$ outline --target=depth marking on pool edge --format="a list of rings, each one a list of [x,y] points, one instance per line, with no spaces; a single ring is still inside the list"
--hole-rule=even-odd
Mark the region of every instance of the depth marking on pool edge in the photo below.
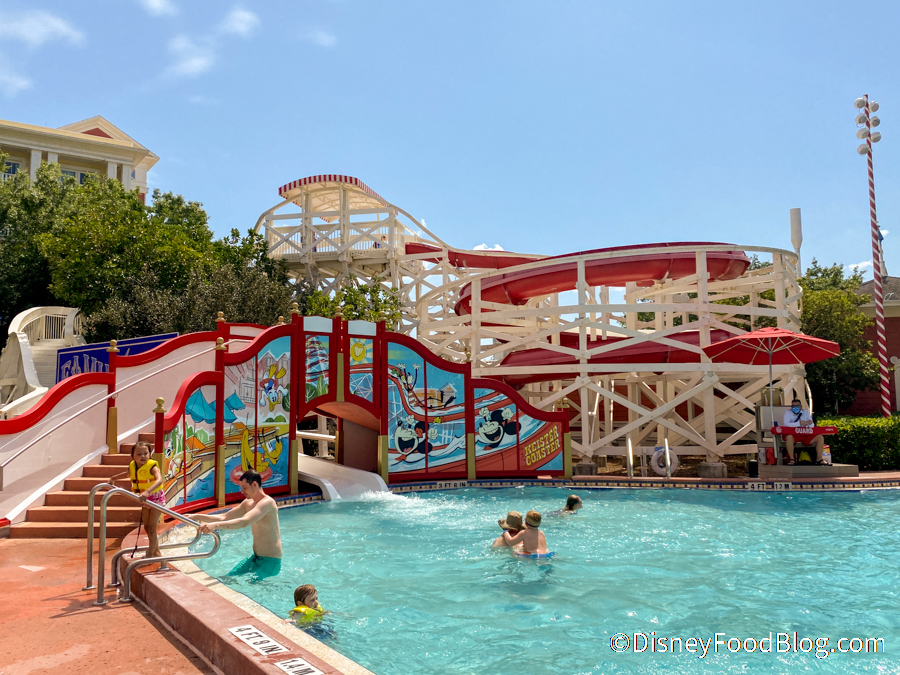
[[[299,656],[288,660],[274,663],[274,665],[289,675],[324,675],[324,672],[313,666]]]
[[[246,625],[230,628],[227,630],[259,653],[267,656],[272,654],[285,653],[289,652],[289,649],[274,640],[253,625]]]

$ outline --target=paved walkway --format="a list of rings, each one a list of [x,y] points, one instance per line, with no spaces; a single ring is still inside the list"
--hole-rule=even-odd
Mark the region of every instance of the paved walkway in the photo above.
[[[95,607],[96,591],[82,591],[85,581],[85,541],[66,539],[44,540],[0,539],[0,675],[43,675],[53,673],[104,675],[213,675],[214,671],[168,630],[139,603],[126,604],[113,601],[103,607]],[[107,559],[119,549],[116,541],[108,550]]]

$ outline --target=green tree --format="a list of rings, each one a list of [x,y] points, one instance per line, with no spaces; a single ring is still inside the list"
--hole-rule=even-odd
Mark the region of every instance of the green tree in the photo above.
[[[874,388],[878,383],[878,361],[871,353],[871,343],[864,338],[864,331],[873,322],[861,312],[860,307],[869,302],[869,296],[856,293],[863,279],[858,270],[846,276],[843,266],[838,264],[823,268],[814,258],[805,275],[799,282],[803,290],[802,331],[806,334],[836,342],[841,346],[841,354],[837,357],[806,365],[807,381],[813,394],[817,412],[834,414],[852,404],[858,391]]]
[[[396,289],[386,287],[376,276],[369,285],[362,283],[355,276],[350,275],[339,290],[331,296],[315,288],[306,280],[298,282],[296,296],[300,312],[305,315],[317,315],[331,318],[336,315],[339,308],[344,320],[385,321],[388,326],[397,326],[402,319],[402,306]]]
[[[70,201],[76,185],[73,179],[61,180],[58,164],[39,170],[36,181],[31,182],[27,173],[21,172],[0,183],[0,290],[0,335],[6,335],[11,320],[20,312],[35,306],[50,306],[64,304],[50,289],[50,268],[38,245],[38,238],[50,230],[68,211]],[[0,166],[5,167],[7,157],[0,152]]]

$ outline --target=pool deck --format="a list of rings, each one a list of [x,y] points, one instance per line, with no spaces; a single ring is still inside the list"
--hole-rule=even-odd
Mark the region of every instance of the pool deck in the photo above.
[[[93,606],[97,591],[84,591],[86,541],[70,539],[0,539],[0,662],[0,675],[56,673],[103,675],[186,675],[231,672],[282,673],[273,663],[298,654],[327,674],[369,672],[353,664],[330,665],[312,640],[293,627],[280,625],[277,618],[240,605],[240,599],[229,595],[229,590],[188,565],[183,571],[153,572],[142,576],[135,588],[148,603],[115,603],[111,590],[106,596],[110,601],[106,606]],[[742,477],[722,479],[588,476],[578,476],[570,481],[555,479],[535,481],[441,481],[431,485],[391,486],[397,492],[464,487],[500,488],[522,483],[577,488],[685,488],[727,490],[847,490],[900,488],[900,472],[872,472],[853,478],[806,479],[783,482]],[[287,648],[290,652],[261,658],[231,635],[222,636],[227,626],[251,624]],[[187,637],[205,654],[226,650],[243,665],[217,669],[195,653],[179,636]],[[190,628],[192,620],[164,605],[174,596],[188,596],[181,606],[194,606],[197,628]],[[105,554],[107,562],[122,545],[133,545],[133,539],[111,541]],[[283,506],[316,500],[279,499]],[[218,642],[213,645],[208,636],[214,633]],[[153,609],[166,618],[165,624]]]
[[[112,674],[211,675],[216,672],[142,605],[112,602],[99,608],[93,605],[96,595],[95,591],[84,591],[86,541],[71,539],[2,539],[0,543],[0,641],[0,672],[4,675],[22,674],[37,675],[54,672],[101,675]],[[107,550],[107,561],[118,548],[117,544]]]

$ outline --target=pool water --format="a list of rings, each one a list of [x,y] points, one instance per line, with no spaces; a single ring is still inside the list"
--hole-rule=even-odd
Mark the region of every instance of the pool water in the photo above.
[[[563,507],[568,492],[551,488],[510,488],[497,490],[471,489],[408,496],[374,495],[361,501],[323,503],[280,511],[285,556],[280,576],[263,580],[225,577],[232,566],[251,551],[250,530],[224,532],[221,552],[197,563],[206,571],[283,617],[293,606],[293,588],[313,582],[329,615],[313,633],[333,648],[380,675],[590,673],[896,672],[900,667],[900,609],[898,605],[897,563],[900,559],[900,491],[824,493],[725,493],[689,490],[582,490],[584,508],[572,517],[545,516],[542,528],[555,557],[548,561],[515,558],[505,549],[491,549],[491,541],[502,532],[496,522],[510,510],[546,512]],[[840,643],[861,653],[838,653],[839,638],[861,638]],[[865,638],[884,638],[865,653]]]

